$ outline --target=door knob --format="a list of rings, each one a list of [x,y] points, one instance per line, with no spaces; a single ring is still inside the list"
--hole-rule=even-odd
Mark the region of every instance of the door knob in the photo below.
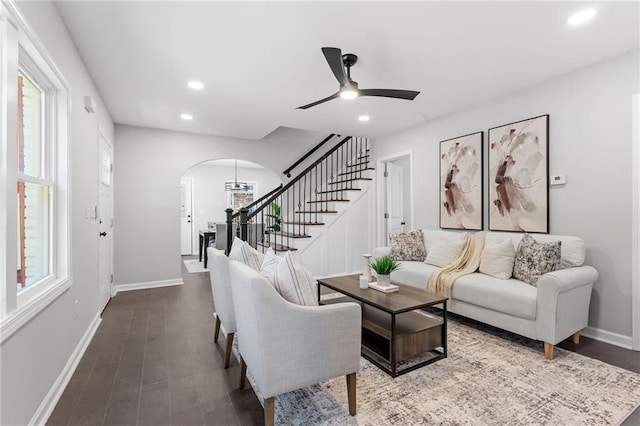
[[[105,232],[100,232],[99,236],[100,235],[102,237],[106,237],[107,233]]]

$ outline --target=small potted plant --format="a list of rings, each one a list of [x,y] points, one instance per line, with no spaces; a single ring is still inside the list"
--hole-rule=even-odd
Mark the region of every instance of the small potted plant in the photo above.
[[[372,269],[376,272],[377,276],[377,281],[378,285],[383,286],[389,286],[391,282],[390,277],[390,273],[400,267],[400,263],[395,260],[389,256],[384,256],[374,260],[370,264]]]

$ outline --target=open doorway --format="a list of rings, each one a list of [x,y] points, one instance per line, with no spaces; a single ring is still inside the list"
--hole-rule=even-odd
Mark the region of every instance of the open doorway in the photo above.
[[[229,208],[236,209],[249,204],[278,186],[282,183],[280,176],[273,171],[258,164],[238,159],[220,159],[206,161],[195,165],[187,170],[183,175],[182,180],[187,179],[191,181],[192,189],[191,231],[189,236],[191,249],[189,254],[198,256],[204,262],[204,252],[207,248],[200,245],[214,245],[219,248],[223,246],[222,238],[218,238],[216,231],[217,225],[224,225],[226,221],[225,209]]]
[[[378,185],[380,221],[378,226],[379,238],[379,243],[383,245],[389,245],[389,235],[410,230],[413,225],[412,172],[412,151],[405,151],[378,159],[377,169],[379,186]]]

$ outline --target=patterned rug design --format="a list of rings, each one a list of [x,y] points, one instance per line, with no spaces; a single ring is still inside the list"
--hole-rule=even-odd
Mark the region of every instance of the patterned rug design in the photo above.
[[[186,268],[189,273],[196,273],[207,272],[210,270],[206,268],[205,269],[203,262],[201,262],[196,259],[186,259],[188,260],[183,260],[183,262]]]
[[[276,423],[282,425],[409,425],[417,424],[464,425],[618,425],[640,405],[640,375],[557,347],[553,361],[544,360],[542,343],[491,328],[490,333],[465,325],[466,319],[449,321],[449,357],[394,379],[363,359],[357,379],[357,416],[351,417],[348,413],[346,382],[344,377],[278,396],[275,403]]]

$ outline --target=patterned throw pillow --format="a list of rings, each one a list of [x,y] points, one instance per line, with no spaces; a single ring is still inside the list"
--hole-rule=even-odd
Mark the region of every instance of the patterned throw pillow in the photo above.
[[[422,230],[416,230],[405,233],[402,233],[391,236],[391,256],[394,260],[401,261],[424,261],[426,257],[426,252]]]
[[[425,263],[439,267],[445,267],[453,262],[461,251],[464,245],[464,240],[452,241],[442,238],[433,244],[426,258]]]
[[[292,259],[290,252],[286,252],[277,265],[272,276],[272,283],[276,290],[289,302],[301,305],[314,306],[318,306],[317,293],[317,284],[308,270]]]
[[[259,273],[265,256],[249,245],[247,242],[235,237],[232,246],[229,256],[230,259],[239,261],[247,265]]]
[[[515,260],[516,252],[510,238],[504,240],[484,247],[480,261],[479,270],[481,273],[505,280],[511,278]]]
[[[561,255],[561,241],[557,241],[546,243],[540,243],[528,234],[525,234],[518,247],[514,264],[513,277],[534,286],[537,286],[537,281],[541,275],[560,269]]]

